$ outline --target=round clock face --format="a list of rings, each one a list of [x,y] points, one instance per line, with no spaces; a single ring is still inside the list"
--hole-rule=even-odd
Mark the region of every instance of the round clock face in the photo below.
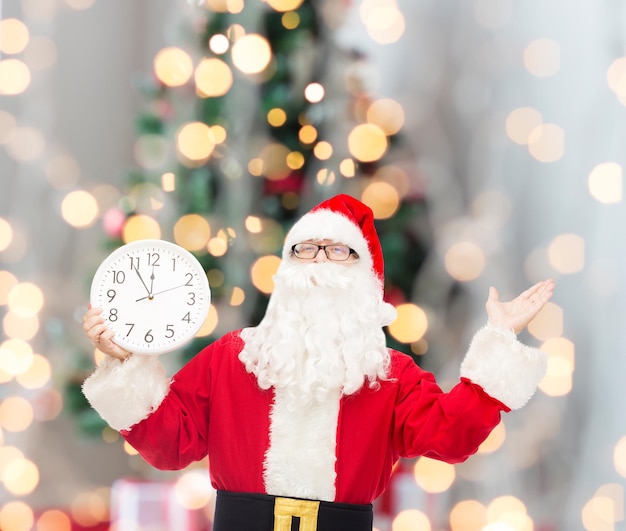
[[[115,250],[101,263],[94,276],[91,287],[90,300],[92,307],[102,308],[106,325],[115,333],[114,342],[133,353],[148,354],[161,354],[178,349],[193,338],[205,321],[210,305],[210,292],[206,274],[198,260],[188,250],[168,241],[151,239],[131,242]]]

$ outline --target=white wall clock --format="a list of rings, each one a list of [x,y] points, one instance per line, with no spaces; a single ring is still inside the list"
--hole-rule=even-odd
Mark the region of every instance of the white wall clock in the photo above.
[[[169,241],[154,239],[147,239],[131,242],[118,248],[105,258],[96,271],[91,285],[90,300],[92,307],[102,308],[106,325],[115,333],[114,342],[133,353],[158,355],[178,349],[191,340],[205,321],[210,305],[210,291],[206,274],[198,260],[189,251]]]

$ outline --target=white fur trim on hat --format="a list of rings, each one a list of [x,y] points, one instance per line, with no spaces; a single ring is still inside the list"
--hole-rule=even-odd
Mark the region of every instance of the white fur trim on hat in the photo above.
[[[135,354],[123,361],[107,357],[85,381],[82,388],[84,394],[92,406],[108,424],[112,428],[119,431],[128,429],[147,417],[159,406],[169,390],[170,379],[166,376],[164,369],[156,356],[144,356]]]
[[[513,331],[487,325],[478,331],[473,338],[465,358],[461,365],[461,376],[467,378],[484,389],[486,393],[503,403],[511,409],[519,409],[533,396],[539,383],[545,374],[547,366],[547,355],[539,350],[534,348],[528,347],[519,342]]]
[[[288,258],[293,245],[308,240],[329,240],[347,245],[357,252],[361,261],[371,270],[373,266],[373,260],[370,254],[367,242],[360,228],[352,221],[343,215],[327,209],[320,209],[306,214],[296,222],[286,236],[283,252],[283,259]]]

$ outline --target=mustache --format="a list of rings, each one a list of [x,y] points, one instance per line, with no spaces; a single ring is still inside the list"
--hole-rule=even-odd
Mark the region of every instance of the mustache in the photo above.
[[[329,263],[317,263],[299,264],[295,263],[279,269],[274,279],[276,283],[299,291],[309,291],[313,289],[321,289],[346,290],[352,287],[356,277],[349,267],[344,265]]]

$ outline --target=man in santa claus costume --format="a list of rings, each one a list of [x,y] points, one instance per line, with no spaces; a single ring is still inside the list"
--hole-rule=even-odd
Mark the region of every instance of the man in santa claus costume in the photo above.
[[[95,410],[157,469],[181,469],[208,456],[211,481],[218,492],[214,531],[372,531],[372,502],[387,488],[394,464],[401,457],[426,456],[452,463],[461,462],[473,454],[500,420],[501,413],[522,407],[532,396],[545,371],[546,354],[517,342],[516,336],[551,298],[554,286],[552,279],[540,282],[509,302],[500,302],[495,288],[491,288],[486,305],[488,323],[476,333],[461,366],[459,383],[446,394],[438,386],[433,375],[421,369],[411,357],[386,347],[383,328],[395,319],[395,309],[383,300],[383,257],[371,209],[351,196],[338,195],[318,205],[296,222],[288,234],[266,314],[258,326],[228,333],[198,353],[172,378],[167,377],[157,357],[133,354],[118,347],[98,308],[89,309],[84,318],[84,331],[97,348],[108,356],[85,382],[82,389]]]

